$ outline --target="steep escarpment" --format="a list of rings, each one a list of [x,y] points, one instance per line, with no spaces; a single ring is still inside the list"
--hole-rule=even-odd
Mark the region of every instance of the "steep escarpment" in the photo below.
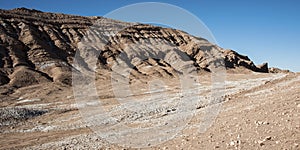
[[[85,17],[70,15],[43,12],[24,8],[9,10],[0,10],[0,85],[9,84],[16,87],[20,87],[45,82],[61,82],[67,84],[71,84],[71,79],[74,57],[78,49],[78,45],[96,23],[100,20],[104,20],[105,24],[101,24],[95,35],[102,35],[95,38],[87,37],[92,41],[96,41],[96,45],[102,42],[101,49],[91,50],[90,53],[82,53],[78,56],[84,63],[87,70],[95,70],[87,63],[84,55],[88,55],[95,54],[99,55],[97,65],[98,69],[113,71],[113,64],[117,62],[119,56],[125,56],[123,60],[132,69],[132,73],[136,76],[149,76],[156,75],[162,77],[171,77],[181,71],[168,62],[168,59],[173,59],[173,55],[179,55],[178,60],[191,66],[197,70],[211,71],[210,66],[214,57],[213,55],[208,57],[208,52],[213,52],[218,53],[223,60],[226,68],[233,68],[242,67],[253,71],[262,72],[268,72],[268,65],[256,66],[248,57],[241,55],[234,51],[222,49],[216,45],[210,43],[204,39],[190,35],[182,31],[174,29],[158,27],[150,25],[127,23],[113,20],[101,17]],[[143,47],[145,51],[140,51]],[[138,60],[133,58],[140,58]]]
[[[2,70],[12,70],[9,72],[3,71],[2,76],[7,79],[2,79],[0,84],[4,84],[8,83],[14,84],[25,78],[33,79],[36,82],[26,82],[27,84],[43,82],[47,80],[50,81],[64,81],[69,80],[70,76],[72,60],[76,50],[76,43],[80,41],[85,29],[92,24],[91,19],[90,18],[68,15],[45,13],[38,11],[21,8],[19,9],[14,9],[9,11],[1,10],[0,29],[1,34],[0,39],[1,39],[0,50],[0,59],[1,61],[0,66]],[[22,76],[18,76],[19,72],[23,72]]]

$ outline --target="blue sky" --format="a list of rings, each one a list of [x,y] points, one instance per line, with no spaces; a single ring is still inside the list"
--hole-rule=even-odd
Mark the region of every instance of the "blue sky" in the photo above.
[[[175,5],[187,10],[195,15],[203,21],[213,34],[218,43],[221,47],[235,50],[242,54],[247,55],[257,64],[268,62],[271,67],[277,67],[294,71],[300,72],[300,50],[299,46],[300,40],[300,0],[250,0],[246,1],[236,0],[202,0],[188,1],[190,0],[180,1],[162,0],[160,1],[152,0],[152,2],[161,2]],[[109,1],[105,2],[96,0],[85,1],[73,0],[48,1],[34,0],[0,0],[0,9],[10,9],[18,7],[24,7],[36,9],[49,12],[55,12],[80,15],[89,16],[102,16],[120,7],[135,3],[147,1],[129,0],[123,0]]]

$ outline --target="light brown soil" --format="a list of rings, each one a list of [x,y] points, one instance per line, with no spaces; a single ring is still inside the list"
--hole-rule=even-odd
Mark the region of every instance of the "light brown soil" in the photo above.
[[[206,107],[197,109],[196,114],[191,121],[182,132],[178,134],[175,138],[158,145],[150,145],[149,149],[299,149],[300,139],[299,129],[300,127],[299,117],[300,105],[300,75],[295,73],[280,74],[245,73],[241,74],[233,73],[228,73],[226,81],[226,96],[222,103],[222,109],[210,128],[205,133],[198,133],[197,125],[201,123]],[[1,149],[68,149],[93,148],[104,149],[108,148],[117,149],[122,149],[122,146],[110,143],[97,135],[83,122],[79,111],[76,107],[71,87],[62,85],[46,84],[41,84],[18,89],[1,103],[1,108],[21,108],[47,110],[48,112],[42,115],[24,120],[20,120],[7,126],[1,126],[1,138],[0,136]],[[112,95],[110,88],[102,88],[102,95],[107,95]]]

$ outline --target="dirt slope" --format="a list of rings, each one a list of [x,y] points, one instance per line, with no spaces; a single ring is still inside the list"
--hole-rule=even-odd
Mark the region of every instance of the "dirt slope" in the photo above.
[[[210,128],[205,133],[198,133],[198,126],[201,122],[206,108],[199,108],[195,105],[196,114],[184,130],[173,139],[161,144],[150,146],[151,149],[259,149],[299,149],[299,132],[300,98],[299,94],[300,90],[300,74],[272,74],[250,73],[236,74],[238,73],[228,73],[226,83],[227,88],[226,91],[227,96],[222,103],[222,109]],[[84,123],[78,110],[71,89],[63,85],[47,85],[43,84],[19,89],[13,94],[7,97],[7,101],[0,103],[7,110],[19,112],[25,109],[36,115],[25,118],[13,116],[13,120],[8,118],[1,127],[1,137],[0,141],[2,149],[13,148],[24,148],[33,149],[40,148],[44,149],[87,148],[103,148],[122,149],[122,146],[109,143],[104,139],[97,135]],[[109,95],[113,94],[108,87],[102,87],[101,101],[112,100]],[[164,93],[155,93],[161,97]],[[168,114],[166,109],[166,116],[173,114]],[[209,74],[205,77],[209,78]]]

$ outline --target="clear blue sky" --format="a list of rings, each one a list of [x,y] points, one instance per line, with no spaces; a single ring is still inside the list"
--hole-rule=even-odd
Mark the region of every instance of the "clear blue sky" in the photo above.
[[[201,19],[208,27],[214,35],[218,43],[221,47],[235,50],[242,54],[248,55],[257,64],[268,62],[272,66],[290,70],[300,72],[300,0],[249,0],[245,1],[239,0],[208,0],[182,1],[163,0],[159,1],[153,0],[152,1],[167,3],[179,6],[189,11]],[[75,0],[61,0],[57,1],[43,0],[0,0],[0,9],[10,9],[20,7],[24,7],[36,9],[49,12],[56,12],[88,16],[102,16],[120,7],[130,4],[147,1],[129,0],[120,0],[103,2],[98,0],[83,1]]]

